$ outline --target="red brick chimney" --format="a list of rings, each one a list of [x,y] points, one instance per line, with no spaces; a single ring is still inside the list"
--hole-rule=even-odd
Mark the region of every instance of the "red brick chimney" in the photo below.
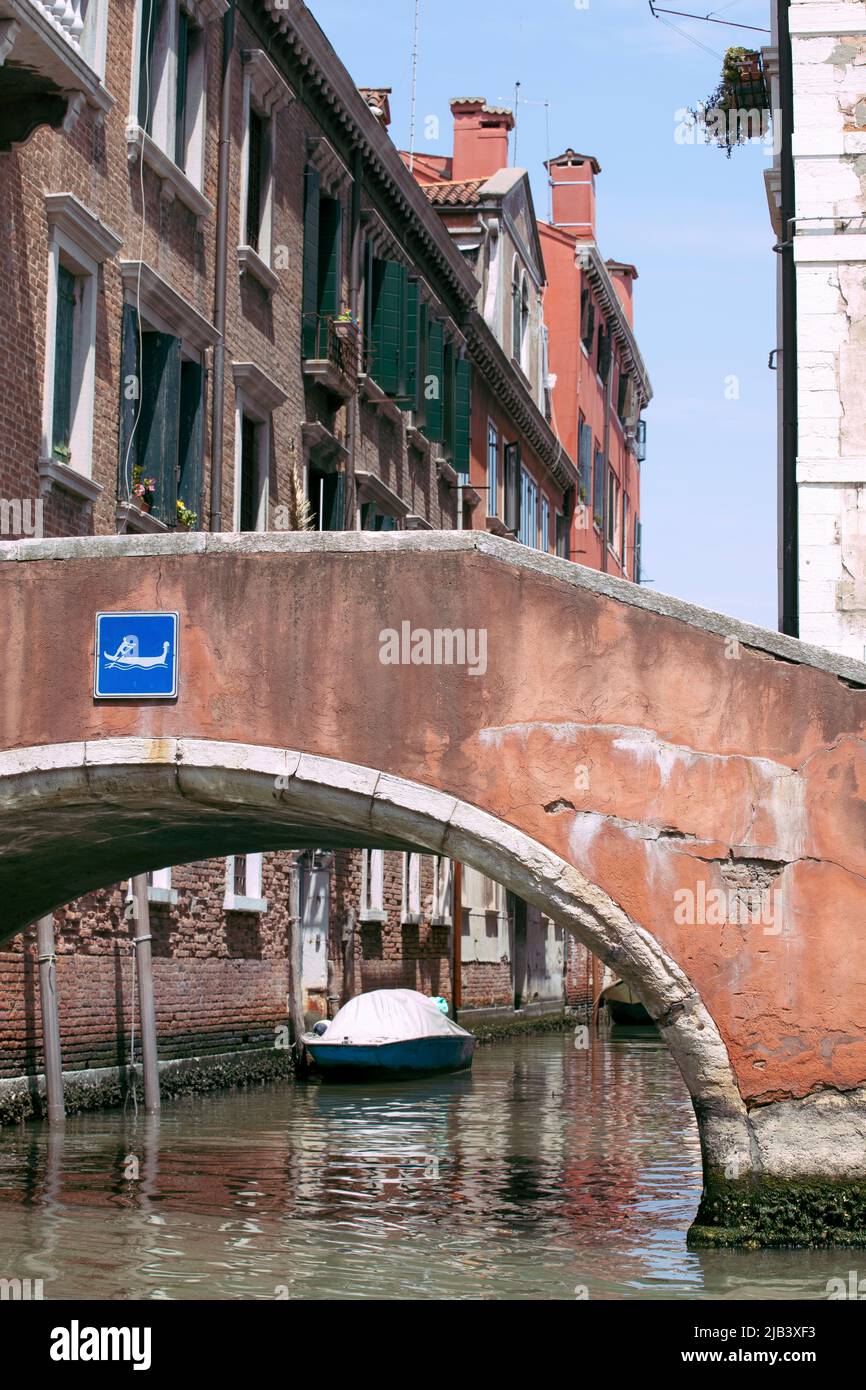
[[[608,260],[606,263],[629,323],[633,326],[634,320],[633,289],[633,283],[638,277],[637,269],[631,264]]]
[[[455,98],[450,104],[454,120],[454,145],[452,179],[458,181],[490,177],[509,163],[509,134],[514,126],[513,112],[504,108],[488,107],[484,98]]]
[[[602,171],[596,157],[577,153],[569,148],[565,153],[550,161],[547,166],[553,188],[553,224],[572,234],[578,239],[595,240],[596,230],[596,211],[595,176]]]

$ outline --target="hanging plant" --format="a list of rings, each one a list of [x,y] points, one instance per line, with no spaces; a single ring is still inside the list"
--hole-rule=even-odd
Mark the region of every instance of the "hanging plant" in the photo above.
[[[760,52],[739,47],[730,47],[724,55],[721,82],[702,104],[688,110],[696,125],[701,128],[710,142],[725,150],[729,159],[734,147],[744,144],[755,137],[765,135],[769,118],[769,103]]]

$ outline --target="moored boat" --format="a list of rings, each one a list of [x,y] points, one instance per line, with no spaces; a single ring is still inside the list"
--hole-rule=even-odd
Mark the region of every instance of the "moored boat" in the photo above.
[[[349,1001],[330,1022],[318,1024],[315,1031],[303,1034],[302,1042],[322,1074],[341,1079],[391,1079],[460,1071],[471,1067],[477,1038],[441,1012],[438,1001],[413,990],[387,989],[368,992]]]
[[[621,1025],[644,1026],[652,1025],[652,1021],[644,1006],[631,987],[621,979],[614,978],[612,983],[603,988],[600,1001],[606,1006],[611,1022]]]

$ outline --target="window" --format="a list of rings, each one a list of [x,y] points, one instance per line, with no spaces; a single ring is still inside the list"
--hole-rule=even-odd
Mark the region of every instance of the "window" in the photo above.
[[[520,312],[520,349],[518,360],[523,370],[527,371],[527,354],[529,338],[530,300],[528,282],[527,278],[524,274],[522,282]]]
[[[120,239],[100,222],[73,194],[46,194],[45,202],[49,233],[48,288],[40,472],[42,476],[54,476],[64,468],[89,481],[80,485],[81,495],[92,501],[101,489],[92,482],[92,448],[95,384],[98,284],[100,265],[120,248]]]
[[[521,502],[522,498],[521,477],[521,458],[519,441],[505,445],[504,454],[504,476],[503,480],[504,500],[504,521],[507,528],[515,534],[519,533],[521,522]]]
[[[79,12],[83,27],[78,40],[81,53],[90,67],[98,76],[103,77],[105,69],[106,23],[108,8],[107,0],[79,0]]]
[[[592,356],[595,334],[595,309],[590,290],[584,289],[581,294],[581,324],[580,331],[581,341],[588,354]]]
[[[617,414],[621,422],[624,422],[627,416],[630,403],[631,389],[631,378],[628,373],[620,372],[617,395]]]
[[[612,354],[612,343],[610,331],[605,325],[599,329],[598,340],[598,355],[597,372],[602,382],[607,383],[611,368]]]
[[[596,444],[593,486],[593,521],[596,527],[601,528],[603,523],[604,509],[605,463],[603,454],[598,448]]]
[[[497,493],[499,464],[499,432],[492,421],[488,421],[487,464],[487,516],[498,516],[498,497]]]
[[[265,425],[252,419],[242,411],[240,418],[241,422],[240,473],[237,488],[237,531],[261,531],[267,529],[263,495],[266,477],[263,458],[265,439]]]
[[[419,924],[424,920],[421,905],[421,856],[417,853],[404,853],[403,858],[403,879],[401,921],[404,924]]]
[[[433,877],[432,925],[450,925],[453,919],[452,899],[453,873],[453,865],[450,859],[438,856],[434,858]]]
[[[627,570],[627,541],[628,535],[629,501],[628,494],[623,491],[622,500],[621,548],[621,562],[624,574]]]
[[[541,506],[541,550],[545,553],[549,553],[550,545],[550,505],[547,497],[542,497]]]
[[[608,469],[608,498],[607,537],[608,543],[615,553],[618,549],[619,525],[619,509],[620,487],[619,482],[613,471]]]
[[[325,472],[310,464],[307,479],[307,495],[314,522],[313,529],[320,531],[341,531],[345,529],[345,474],[335,471]]]
[[[122,334],[120,500],[129,502],[135,481],[153,479],[151,515],[169,527],[177,525],[179,500],[199,519],[201,506],[204,423],[204,370],[200,358],[175,334],[156,328],[144,309],[140,315],[131,303],[124,306]]]
[[[277,282],[272,273],[268,274],[272,260],[275,150],[278,114],[291,99],[292,93],[274,65],[262,50],[245,50],[242,55],[244,79],[243,93],[244,139],[242,158],[241,215],[241,268],[250,271],[268,290],[275,290]]]
[[[636,517],[634,525],[635,536],[634,545],[634,570],[633,575],[635,583],[640,584],[642,581],[642,526],[640,521]]]
[[[360,921],[365,922],[383,922],[388,919],[384,906],[384,854],[383,850],[369,849],[362,852],[362,876]]]
[[[225,893],[223,906],[226,911],[265,913],[269,907],[267,901],[262,897],[263,879],[263,855],[259,853],[230,856],[226,859]]]
[[[519,533],[519,540],[525,545],[532,548],[538,548],[538,486],[526,469],[521,469],[521,523]]]
[[[522,349],[521,302],[521,290],[519,264],[516,256],[513,263],[512,288],[512,356],[515,361],[520,361]]]
[[[557,512],[555,519],[555,535],[556,555],[567,560],[570,556],[569,537],[569,527],[568,518],[564,515]]]
[[[196,22],[192,11],[176,0],[144,0],[139,10],[137,114],[139,126],[197,188],[201,188],[203,177],[205,110],[205,32]]]
[[[592,459],[592,431],[581,412],[579,419],[578,444],[578,485],[579,501],[584,502],[588,501],[591,485]]]
[[[342,205],[339,199],[323,194],[321,175],[316,167],[308,165],[305,172],[303,278],[302,297],[303,323],[303,354],[305,359],[321,360],[328,357],[332,320],[340,311],[342,300]]]

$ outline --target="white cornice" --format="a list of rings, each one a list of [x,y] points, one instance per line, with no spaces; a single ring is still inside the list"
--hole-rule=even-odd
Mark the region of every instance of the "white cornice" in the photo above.
[[[105,226],[73,193],[45,193],[46,215],[49,227],[60,229],[95,262],[101,263],[115,255],[123,244],[122,238]]]
[[[121,260],[119,264],[123,284],[129,300],[146,312],[149,311],[168,324],[194,347],[202,351],[218,342],[221,336],[214,325],[202,315],[146,262]]]

